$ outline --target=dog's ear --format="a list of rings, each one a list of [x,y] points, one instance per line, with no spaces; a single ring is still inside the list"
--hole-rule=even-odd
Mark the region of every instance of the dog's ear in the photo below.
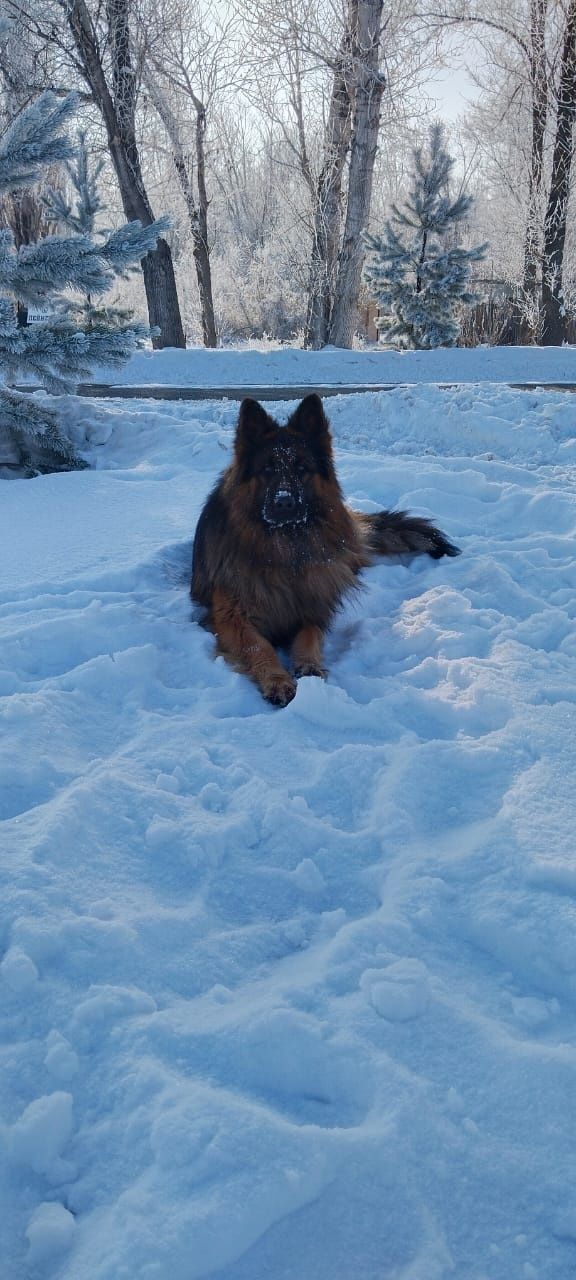
[[[235,448],[238,456],[244,456],[265,440],[267,436],[273,434],[276,425],[257,400],[246,398],[242,401],[240,408],[235,441]]]
[[[321,397],[314,393],[303,399],[288,421],[287,427],[294,432],[319,441],[323,438],[328,442],[330,435],[329,423],[324,413]]]
[[[333,468],[332,445],[332,439],[328,420],[325,416],[321,399],[317,394],[309,394],[299,405],[287,423],[287,428],[302,438],[314,456],[318,472],[327,479],[335,480]]]

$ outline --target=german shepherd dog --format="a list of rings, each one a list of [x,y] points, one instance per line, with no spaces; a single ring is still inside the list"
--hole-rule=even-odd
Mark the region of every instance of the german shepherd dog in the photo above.
[[[350,510],[344,503],[334,468],[329,425],[319,396],[311,393],[302,401],[283,428],[252,398],[241,403],[232,463],[219,478],[201,513],[194,541],[191,592],[193,600],[207,609],[205,624],[217,636],[218,650],[239,670],[254,679],[265,699],[282,708],[294,698],[299,676],[326,676],[322,652],[323,637],[343,599],[357,586],[358,574],[378,557],[425,553],[435,558],[459,555],[459,550],[428,520],[397,511],[363,514]],[[277,646],[290,652],[293,675],[287,670],[276,653]]]

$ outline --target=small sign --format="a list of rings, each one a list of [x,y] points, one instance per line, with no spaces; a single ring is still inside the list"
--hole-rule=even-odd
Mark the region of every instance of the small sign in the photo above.
[[[51,320],[54,313],[48,309],[37,307],[28,307],[27,312],[27,324],[35,324],[44,323]]]

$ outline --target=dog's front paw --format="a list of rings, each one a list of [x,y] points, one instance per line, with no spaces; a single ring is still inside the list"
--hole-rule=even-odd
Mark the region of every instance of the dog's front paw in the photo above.
[[[303,677],[308,677],[312,676],[326,679],[327,675],[327,669],[311,661],[308,662],[301,662],[295,669],[295,675],[297,679]]]
[[[286,673],[269,676],[263,679],[261,683],[261,691],[265,699],[269,701],[272,705],[280,707],[285,707],[295,696],[297,689],[296,681]]]

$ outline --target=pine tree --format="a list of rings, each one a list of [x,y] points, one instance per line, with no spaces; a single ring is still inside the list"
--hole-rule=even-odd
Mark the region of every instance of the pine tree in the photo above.
[[[110,232],[107,228],[96,229],[96,217],[106,206],[100,194],[98,180],[105,164],[104,159],[91,166],[85,132],[79,131],[75,155],[72,161],[66,161],[64,167],[73,192],[72,199],[68,199],[68,193],[59,188],[48,187],[42,196],[42,202],[47,217],[72,233],[91,237],[101,244],[108,239]],[[84,331],[93,331],[97,325],[106,326],[110,329],[134,329],[132,311],[105,302],[100,298],[95,302],[91,293],[86,291],[81,301],[70,301],[69,310]],[[128,264],[125,270],[118,269],[118,274],[124,276],[137,270],[139,265]]]
[[[0,230],[0,373],[8,384],[21,372],[36,377],[49,392],[59,393],[73,390],[78,380],[88,377],[94,364],[120,366],[149,332],[146,326],[118,317],[97,316],[90,300],[90,313],[74,299],[74,293],[99,299],[112,288],[115,280],[154,247],[159,234],[167,227],[164,219],[144,228],[135,221],[96,238],[93,221],[100,205],[95,186],[97,175],[86,173],[78,208],[63,218],[68,233],[48,236],[16,250],[11,230]],[[61,100],[47,92],[20,113],[0,141],[0,194],[15,193],[37,182],[48,165],[72,159],[75,153],[65,128],[77,105],[74,94]],[[61,432],[55,411],[3,387],[0,391],[0,464],[16,466],[31,473],[84,467]],[[50,318],[42,323],[18,323],[17,303],[50,310]]]
[[[43,197],[43,202],[51,218],[77,234],[94,235],[96,216],[105,207],[98,188],[98,180],[104,167],[103,158],[91,167],[85,132],[79,131],[75,154],[72,161],[68,160],[64,161],[64,168],[76,197],[75,203],[67,198],[67,193],[60,188],[48,188]]]
[[[472,205],[472,197],[462,193],[452,200],[449,188],[454,161],[445,150],[442,124],[436,124],[431,127],[427,154],[420,148],[415,150],[410,192],[402,208],[392,205],[392,217],[386,222],[383,236],[366,233],[364,237],[369,253],[364,272],[371,294],[385,313],[376,323],[387,341],[395,341],[402,347],[421,349],[455,345],[461,326],[457,314],[459,305],[474,302],[477,296],[468,288],[472,264],[484,257],[487,245],[467,250],[449,243],[455,228],[465,217]]]

